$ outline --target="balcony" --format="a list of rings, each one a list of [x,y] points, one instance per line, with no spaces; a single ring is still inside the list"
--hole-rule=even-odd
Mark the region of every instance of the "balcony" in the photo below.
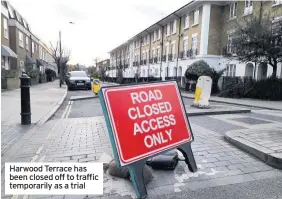
[[[172,61],[173,55],[171,54],[168,55],[168,60],[171,61]]]
[[[182,59],[184,58],[184,51],[180,51],[182,52],[179,52],[179,58]]]
[[[154,63],[157,63],[158,60],[157,57],[154,57]]]
[[[185,52],[187,53],[185,53],[187,58],[191,58],[196,56],[197,54],[197,49],[190,49]]]

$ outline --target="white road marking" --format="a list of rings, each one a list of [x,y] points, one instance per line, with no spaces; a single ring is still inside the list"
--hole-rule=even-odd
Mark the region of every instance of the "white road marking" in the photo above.
[[[73,101],[71,101],[68,111],[66,115],[66,119],[67,119],[70,113],[72,107]]]
[[[73,103],[69,101],[68,104],[71,104],[67,106],[65,110],[63,115],[62,116],[56,123],[51,130],[47,136],[46,139],[47,140],[49,139],[51,135],[54,131],[60,122],[64,119],[64,115],[66,115],[67,111],[72,104]],[[40,154],[43,149],[45,145],[46,144],[42,144],[37,150],[35,155],[32,158],[31,162],[36,162],[36,161],[40,155]],[[39,162],[43,162],[46,156],[47,155],[43,155],[38,161]],[[18,195],[13,195],[11,199],[18,199]],[[28,196],[30,195],[23,195],[23,199],[28,199]]]

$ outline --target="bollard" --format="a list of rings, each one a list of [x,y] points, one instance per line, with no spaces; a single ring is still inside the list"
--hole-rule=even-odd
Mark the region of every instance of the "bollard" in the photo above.
[[[20,76],[21,98],[21,124],[24,125],[30,125],[31,123],[31,116],[30,99],[30,77],[26,74],[22,74],[21,78]]]

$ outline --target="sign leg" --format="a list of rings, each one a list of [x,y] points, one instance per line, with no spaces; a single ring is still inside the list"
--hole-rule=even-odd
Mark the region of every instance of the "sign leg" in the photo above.
[[[141,160],[143,161],[140,161],[133,163],[128,166],[130,174],[131,180],[133,184],[136,194],[138,198],[142,199],[147,197],[147,192],[146,187],[144,181],[143,172],[144,166],[146,162],[146,160]]]
[[[185,144],[184,144],[179,147],[178,146],[178,150],[182,152],[183,156],[185,157],[185,161],[188,166],[188,167],[191,172],[195,172],[197,171],[197,167],[191,147],[191,143],[187,143]]]

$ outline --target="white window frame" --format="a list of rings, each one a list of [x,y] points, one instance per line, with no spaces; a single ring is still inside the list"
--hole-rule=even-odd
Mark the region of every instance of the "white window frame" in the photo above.
[[[29,40],[27,39],[29,39],[27,35],[25,41],[26,46],[26,50],[29,50]]]
[[[168,23],[166,27],[166,36],[169,36],[170,34],[170,28],[171,30],[170,25],[170,23]]]
[[[24,48],[23,34],[20,30],[19,32],[19,46],[23,48]]]
[[[150,34],[149,34],[145,37],[147,37],[147,44],[151,43],[150,42]]]
[[[159,27],[158,32],[158,40],[162,39],[161,38],[161,29]]]
[[[159,71],[158,68],[155,68],[154,74],[156,75],[154,76],[158,76]]]
[[[190,24],[189,25],[190,19],[189,15],[188,13],[185,17],[184,24],[184,29],[188,29]]]
[[[193,51],[193,55],[195,55],[195,50],[197,49],[198,41],[198,36],[197,35],[193,35],[192,38],[192,47],[191,47]]]
[[[177,24],[177,20],[175,20],[173,21],[172,34],[176,34]]]
[[[235,77],[236,75],[236,64],[228,64],[226,70],[226,76],[231,77]]]
[[[153,34],[154,35],[153,38],[154,43],[157,39],[157,31],[155,30]]]
[[[36,52],[35,51],[35,45],[33,41],[32,42],[32,53]]]
[[[230,4],[230,8],[229,19],[231,20],[232,19],[236,19],[237,11],[237,2],[234,2]]]
[[[11,18],[15,18],[14,10],[13,10],[9,4],[8,5],[8,10],[11,16]]]
[[[199,9],[195,9],[197,10],[194,10],[193,17],[193,26],[200,24],[199,23]]]
[[[157,62],[160,62],[161,60],[161,54],[160,47],[157,47]]]
[[[253,10],[253,1],[251,0],[245,0],[244,13],[244,15],[248,15],[252,14]]]
[[[184,53],[183,57],[186,58],[187,56],[187,52],[189,49],[189,44],[188,37],[184,37],[183,40],[183,49]]]
[[[8,26],[8,20],[5,18],[3,18],[4,32],[4,38],[9,39]]]

